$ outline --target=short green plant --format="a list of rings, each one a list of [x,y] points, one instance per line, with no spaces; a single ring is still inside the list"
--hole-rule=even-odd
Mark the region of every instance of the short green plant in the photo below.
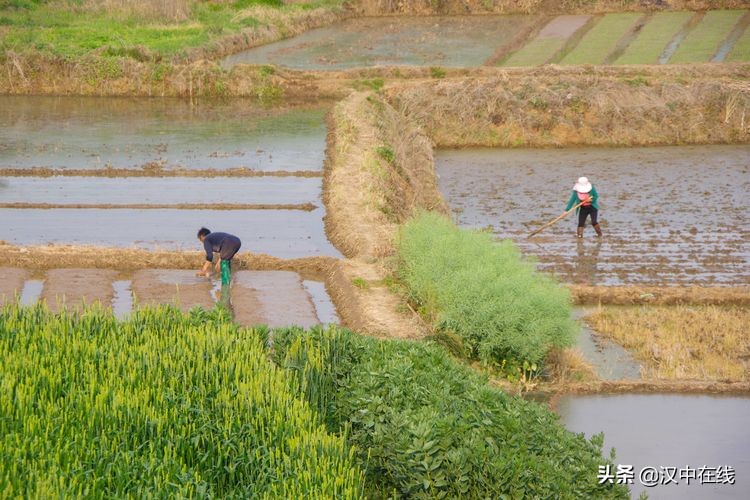
[[[362,473],[344,437],[330,434],[310,405],[301,399],[298,379],[268,363],[265,348],[267,331],[237,328],[223,309],[210,312],[197,309],[186,315],[171,307],[135,311],[126,323],[99,309],[53,315],[42,306],[25,309],[12,304],[0,310],[0,384],[4,393],[0,403],[0,496],[11,498],[117,497],[202,498],[360,498],[362,491]]]
[[[602,435],[589,440],[565,430],[553,413],[539,404],[508,396],[487,384],[486,380],[469,368],[458,363],[440,346],[432,342],[384,341],[360,336],[345,330],[317,328],[307,332],[291,329],[274,331],[273,360],[300,377],[308,400],[325,418],[330,432],[346,432],[363,463],[367,463],[367,496],[374,498],[398,497],[419,498],[628,498],[627,488],[622,485],[598,484],[597,476],[598,466],[610,462],[602,456]]]
[[[385,84],[385,80],[381,78],[375,78],[371,79],[364,79],[356,80],[352,82],[352,87],[356,90],[362,91],[367,90],[371,90],[377,92],[381,90]]]
[[[447,72],[443,69],[439,67],[430,67],[430,71],[431,77],[437,79],[441,79],[445,77]]]
[[[368,282],[364,279],[360,277],[356,277],[352,279],[352,284],[358,288],[365,290],[369,288],[369,286]]]
[[[384,145],[382,146],[378,146],[376,149],[377,154],[382,158],[389,163],[394,163],[395,159],[395,153],[392,147]]]
[[[453,333],[462,338],[466,357],[479,360],[488,365],[505,369],[512,374],[526,365],[541,368],[550,350],[572,345],[577,326],[571,318],[569,292],[548,276],[536,271],[534,263],[523,258],[511,241],[498,242],[488,233],[458,229],[447,217],[423,212],[402,226],[397,242],[398,274],[409,290],[409,300],[426,312],[426,317],[433,318],[435,330]]]

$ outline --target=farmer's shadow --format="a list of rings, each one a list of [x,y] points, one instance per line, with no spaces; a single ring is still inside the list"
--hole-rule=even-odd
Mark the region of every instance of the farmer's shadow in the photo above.
[[[595,238],[593,242],[584,243],[584,239],[578,238],[576,247],[577,256],[573,273],[573,282],[577,284],[584,284],[595,285],[598,271],[598,264],[601,247],[601,238]]]

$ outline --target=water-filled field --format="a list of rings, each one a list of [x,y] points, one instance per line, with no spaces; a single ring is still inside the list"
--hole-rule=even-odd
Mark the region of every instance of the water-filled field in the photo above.
[[[554,63],[569,64],[648,64],[711,62],[750,60],[747,49],[750,15],[747,10],[717,10],[705,12],[612,13],[596,15],[525,16],[423,17],[395,17],[350,19],[335,25],[310,31],[293,38],[253,48],[227,57],[221,63],[226,69],[238,64],[272,64],[300,70],[338,70],[358,67],[383,66],[476,67],[482,65],[531,66]]]
[[[436,156],[440,187],[460,225],[476,228],[489,228],[497,236],[514,240],[527,255],[537,258],[541,269],[552,271],[568,282],[595,284],[746,284],[750,278],[750,206],[746,203],[750,180],[747,162],[749,150],[746,146],[538,150],[472,149],[438,152]],[[588,220],[582,241],[575,237],[577,221],[573,214],[534,237],[527,238],[528,234],[563,212],[577,177],[586,175],[591,179],[600,196],[599,216],[605,237],[597,239]]]
[[[750,494],[750,456],[747,452],[750,447],[750,437],[744,429],[750,410],[750,397],[665,394],[626,394],[616,395],[571,396],[562,398],[556,406],[562,421],[569,430],[589,436],[604,431],[604,449],[616,448],[615,464],[632,465],[636,475],[630,488],[634,499],[644,490],[650,498],[660,499],[747,498]],[[688,480],[680,477],[680,469],[688,468],[697,470],[731,466],[735,472],[734,484],[722,483],[728,476],[708,472],[702,485],[699,478]],[[652,467],[665,478],[676,467],[676,481],[646,488],[639,479],[639,472],[648,467]]]

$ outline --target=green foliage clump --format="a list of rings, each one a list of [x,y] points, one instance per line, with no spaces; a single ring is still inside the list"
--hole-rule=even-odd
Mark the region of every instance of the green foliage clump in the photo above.
[[[53,315],[43,307],[23,308],[13,305],[0,310],[0,386],[0,496],[10,498],[118,497],[159,498],[361,498],[363,477],[352,450],[343,437],[330,434],[311,407],[301,397],[297,379],[269,363],[265,349],[266,331],[239,329],[221,308],[211,313],[196,309],[189,317],[172,308],[139,310],[123,323],[99,309]]]
[[[499,368],[514,371],[525,366],[540,367],[550,350],[572,345],[577,327],[571,317],[569,293],[550,277],[536,271],[533,262],[523,259],[518,249],[509,241],[497,242],[491,234],[458,229],[449,219],[435,214],[423,213],[408,221],[401,229],[397,243],[398,274],[408,288],[409,298],[433,323],[438,331],[457,335],[463,340],[465,356]]]
[[[345,432],[367,466],[367,491],[369,497],[459,498],[629,498],[624,485],[598,484],[597,467],[608,462],[601,455],[602,435],[590,440],[565,430],[555,415],[541,405],[505,394],[489,386],[484,378],[452,359],[442,347],[430,342],[384,341],[359,336],[345,330],[332,328],[327,330],[315,329],[308,332],[296,329],[274,331],[274,361],[299,375],[308,400],[325,418],[331,432]]]

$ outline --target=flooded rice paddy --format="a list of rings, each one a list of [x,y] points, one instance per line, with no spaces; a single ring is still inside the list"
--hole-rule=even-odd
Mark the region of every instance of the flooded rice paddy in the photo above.
[[[322,179],[302,177],[270,177],[236,178],[219,177],[205,178],[144,178],[68,177],[56,176],[52,177],[16,177],[0,179],[0,203],[97,204],[178,204],[182,203],[221,204],[313,204],[322,208],[321,195]]]
[[[583,317],[591,312],[591,309],[577,308],[574,312],[573,317],[578,320],[581,327],[575,346],[594,369],[599,379],[612,381],[617,380],[632,380],[641,378],[641,366],[633,357],[631,353],[618,344],[600,336],[587,324]]]
[[[559,401],[556,408],[565,426],[575,433],[585,433],[587,437],[604,432],[604,455],[613,447],[616,452],[615,464],[632,465],[635,472],[634,484],[630,486],[633,499],[645,491],[650,499],[750,498],[750,435],[747,431],[747,423],[750,416],[750,398],[746,397],[696,395],[630,394],[615,395],[566,396]],[[680,478],[680,469],[717,468],[731,466],[735,472],[735,484],[702,484],[696,479],[688,481]],[[647,487],[639,482],[640,471],[647,467],[653,467],[667,478],[675,467],[677,484],[671,483]]]
[[[0,96],[0,167],[102,168],[109,166],[119,168],[140,168],[147,166],[223,169],[241,167],[263,171],[323,170],[326,130],[324,117],[331,104],[326,103],[301,107],[264,107],[242,99],[220,100],[202,100],[192,104],[186,100],[166,98],[129,98]]]
[[[301,70],[339,70],[358,67],[391,66],[475,67],[482,65],[529,66],[554,63],[573,64],[656,64],[736,60],[747,60],[748,54],[740,40],[747,35],[750,18],[747,10],[716,10],[707,12],[612,13],[603,15],[519,16],[385,17],[350,19],[329,27],[313,30],[293,38],[254,48],[225,58],[221,64],[226,69],[238,64],[273,64]]]
[[[395,17],[350,19],[334,26],[313,30],[291,39],[258,47],[228,57],[221,63],[226,69],[238,63],[257,64],[275,64],[296,69],[342,69],[367,66],[420,65],[453,67],[478,66],[488,60],[500,46],[507,43],[533,19],[529,16],[458,16],[449,18],[433,17],[407,18]]]
[[[566,282],[602,285],[637,284],[708,284],[736,285],[750,282],[750,205],[747,194],[750,190],[750,146],[690,146],[652,148],[532,150],[475,149],[438,151],[436,157],[440,188],[460,225],[475,228],[489,228],[497,237],[513,239],[525,254],[538,259],[540,269],[553,272]],[[534,237],[526,238],[530,232],[562,213],[576,179],[581,175],[589,176],[600,195],[599,218],[605,237],[597,239],[589,221],[582,240],[575,239],[577,221],[573,214]]]
[[[18,299],[24,305],[30,306],[42,299],[54,311],[98,302],[105,307],[110,307],[117,318],[125,318],[137,306],[164,304],[177,306],[186,311],[197,306],[209,309],[222,299],[229,300],[236,321],[245,326],[266,325],[272,327],[297,326],[309,327],[320,324],[339,324],[338,316],[322,282],[304,280],[298,273],[287,271],[236,271],[230,289],[221,288],[217,274],[211,278],[199,277],[191,270],[166,269],[144,270],[128,273],[104,269],[54,269],[34,275],[27,270],[11,268],[2,268],[3,275],[8,277],[0,290],[0,305]],[[229,298],[220,295],[229,293]]]
[[[197,230],[203,226],[219,231],[227,231],[237,235],[242,241],[241,252],[262,253],[283,258],[309,257],[321,255],[339,257],[340,253],[327,239],[322,222],[323,210],[304,211],[298,210],[190,210],[168,209],[4,209],[0,210],[0,233],[5,241],[17,245],[61,244],[170,250],[194,250],[202,248],[196,237]]]

